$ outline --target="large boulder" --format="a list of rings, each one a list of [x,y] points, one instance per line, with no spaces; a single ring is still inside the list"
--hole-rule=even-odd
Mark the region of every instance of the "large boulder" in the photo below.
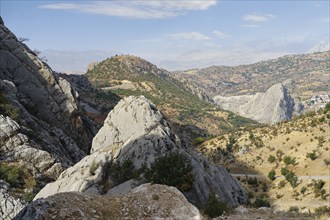
[[[110,112],[103,126],[93,140],[92,153],[84,158],[74,166],[63,172],[55,182],[49,184],[39,192],[35,199],[40,198],[45,198],[49,196],[60,192],[77,191],[89,194],[104,194],[111,190],[111,180],[108,169],[116,162],[122,162],[128,159],[132,161],[135,169],[139,169],[143,166],[149,167],[159,157],[174,151],[179,152],[187,157],[191,164],[193,169],[194,181],[192,189],[185,193],[189,201],[196,203],[205,203],[210,192],[216,193],[220,199],[232,206],[247,202],[247,197],[245,191],[238,181],[229,175],[225,169],[219,166],[211,165],[204,156],[198,154],[194,151],[181,145],[180,139],[174,133],[170,125],[162,114],[152,103],[142,96],[138,97],[131,96],[120,101],[116,107]]]
[[[128,194],[120,196],[93,196],[75,192],[67,193],[60,193],[44,199],[39,199],[33,202],[18,214],[14,219],[18,220],[23,219],[35,220],[40,219],[106,219],[110,217],[113,219],[184,219],[199,220],[203,218],[196,207],[189,203],[182,193],[175,188],[164,185],[156,185],[145,184],[133,189]]]

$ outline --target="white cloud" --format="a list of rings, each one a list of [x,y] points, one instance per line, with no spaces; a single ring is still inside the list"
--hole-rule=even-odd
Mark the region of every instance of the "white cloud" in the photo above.
[[[213,32],[217,37],[221,38],[225,38],[227,35],[223,32],[216,30],[213,31]]]
[[[195,40],[200,41],[211,40],[211,38],[207,36],[197,32],[184,32],[180,33],[170,34],[171,39],[176,40]]]
[[[245,15],[241,18],[245,21],[256,22],[265,22],[270,20],[276,18],[276,16],[272,14],[257,14],[256,13],[252,14]]]
[[[251,24],[244,24],[246,25],[242,25],[242,27],[249,28],[259,28],[260,26],[259,25]]]
[[[217,0],[210,0],[206,1],[200,0],[186,0],[178,1],[180,0],[160,1],[142,1],[129,0],[125,1],[95,1],[87,3],[60,3],[41,5],[40,8],[48,9],[61,10],[67,10],[77,12],[93,14],[99,14],[111,16],[116,16],[133,18],[146,19],[157,19],[174,17],[183,14],[187,11],[196,10],[205,10],[217,3]]]

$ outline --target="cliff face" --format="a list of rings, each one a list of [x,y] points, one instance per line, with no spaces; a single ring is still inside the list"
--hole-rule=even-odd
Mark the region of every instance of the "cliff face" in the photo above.
[[[298,113],[301,109],[300,103],[294,101],[294,100],[290,95],[287,89],[281,84],[276,84],[271,87],[264,93],[258,93],[254,95],[250,95],[234,96],[229,97],[217,96],[213,98],[214,102],[222,108],[228,110],[232,111],[245,117],[250,118],[259,122],[265,123],[269,123],[273,124],[278,122],[292,119],[294,113]]]
[[[0,21],[0,153],[0,174],[5,169],[18,169],[19,176],[15,182],[11,183],[7,191],[9,195],[14,188],[33,193],[48,182],[56,178],[63,170],[77,162],[89,152],[90,146],[95,130],[89,119],[82,114],[77,100],[78,95],[66,80],[54,74],[50,67],[37,57],[36,53],[32,51],[24,44],[19,41],[16,36]],[[34,183],[28,186],[24,182],[28,177]]]
[[[232,177],[227,172],[224,168],[211,165],[206,158],[183,146],[160,111],[151,103],[143,97],[135,97],[131,96],[120,101],[114,109],[109,114],[103,126],[93,140],[92,151],[91,155],[87,156],[74,166],[68,169],[62,173],[56,182],[49,184],[39,192],[35,199],[49,196],[60,192],[77,191],[83,192],[87,194],[106,194],[113,191],[111,184],[113,180],[107,173],[116,162],[123,162],[128,159],[132,161],[134,169],[138,169],[144,166],[149,167],[159,157],[172,152],[179,152],[187,157],[191,164],[193,169],[194,183],[192,189],[185,194],[189,201],[205,203],[210,192],[216,193],[221,200],[225,201],[229,205],[234,206],[247,201],[246,193],[239,183]],[[121,187],[131,189],[137,183],[132,180],[134,184],[126,183]]]

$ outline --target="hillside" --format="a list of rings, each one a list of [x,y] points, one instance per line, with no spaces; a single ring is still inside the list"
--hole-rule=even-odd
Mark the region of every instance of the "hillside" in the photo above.
[[[135,56],[114,56],[97,64],[92,68],[89,69],[85,75],[92,83],[93,85],[106,91],[110,91],[122,97],[130,95],[143,95],[154,102],[160,110],[164,112],[166,116],[170,118],[172,122],[176,123],[183,129],[179,129],[188,133],[195,133],[195,135],[216,134],[243,126],[255,124],[255,122],[222,110],[200,99],[186,90],[182,84],[169,76],[169,74],[166,70],[157,68],[156,66],[147,61]]]
[[[259,92],[265,92],[268,88],[277,83],[286,82],[292,95],[295,97],[299,96],[303,99],[322,92],[327,92],[329,89],[326,84],[330,80],[329,76],[330,66],[330,51],[298,55],[288,55],[275,59],[264,61],[249,65],[229,66],[213,66],[206,68],[175,72],[170,73],[171,76],[184,84],[188,88],[197,88],[212,98],[217,95],[227,96],[238,95],[253,94]]]
[[[315,211],[316,208],[329,205],[330,197],[330,175],[329,171],[330,159],[330,140],[329,136],[330,114],[330,104],[328,104],[327,109],[309,113],[301,116],[291,121],[254,129],[250,129],[243,132],[237,132],[212,139],[199,146],[198,150],[202,152],[217,164],[223,165],[233,174],[239,174],[237,178],[241,180],[245,185],[249,192],[249,196],[252,202],[258,197],[265,196],[275,210],[287,210],[292,206],[297,206],[300,212]],[[282,176],[285,168],[293,172],[287,176],[287,180]],[[268,176],[271,170],[275,171],[275,176],[272,182]],[[255,176],[258,180],[253,180]],[[247,181],[246,175],[249,176]]]

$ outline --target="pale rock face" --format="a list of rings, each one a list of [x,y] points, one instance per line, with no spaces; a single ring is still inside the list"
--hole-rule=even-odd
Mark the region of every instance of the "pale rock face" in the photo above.
[[[162,114],[152,103],[143,97],[135,97],[131,96],[120,101],[116,107],[109,114],[103,126],[93,140],[92,153],[84,158],[77,164],[63,172],[55,182],[49,184],[39,192],[35,199],[42,198],[61,192],[76,191],[83,192],[87,194],[101,194],[117,192],[117,189],[109,189],[104,191],[103,183],[107,180],[104,174],[108,168],[107,165],[111,164],[117,161],[123,161],[129,158],[133,163],[134,167],[138,169],[144,164],[148,167],[153,163],[156,158],[172,151],[179,151],[186,156],[191,162],[195,179],[193,189],[185,194],[189,201],[205,203],[210,192],[215,192],[220,198],[231,206],[235,206],[241,203],[246,203],[247,199],[245,191],[235,178],[230,176],[224,168],[217,166],[211,165],[204,156],[198,154],[192,150],[184,148],[181,144],[179,138],[175,135]],[[94,172],[90,172],[93,163],[98,165]],[[122,186],[126,191],[133,185]]]
[[[12,219],[24,208],[25,204],[19,199],[17,199],[11,196],[8,192],[9,188],[9,184],[1,180],[0,181],[0,219],[3,220],[10,220]]]
[[[232,111],[240,115],[257,121],[263,123],[269,123],[273,124],[281,121],[290,120],[295,112],[300,112],[303,107],[297,101],[296,105],[294,99],[290,95],[287,89],[281,84],[276,84],[271,87],[264,93],[258,93],[254,95],[250,95],[234,96],[228,97],[216,96],[213,98],[214,102],[222,108],[226,110]]]
[[[188,202],[182,193],[175,188],[164,185],[153,184],[155,185],[145,184],[131,190],[128,194],[117,196],[102,196],[88,195],[75,192],[73,193],[62,193],[43,199],[39,199],[33,202],[18,214],[14,219],[18,220],[21,219],[81,219],[104,219],[110,216],[114,219],[174,219],[182,219],[201,220],[203,217],[197,208]]]

